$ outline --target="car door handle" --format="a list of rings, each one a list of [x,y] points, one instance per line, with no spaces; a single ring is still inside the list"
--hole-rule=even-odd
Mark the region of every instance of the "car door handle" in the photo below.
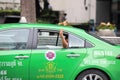
[[[30,57],[28,56],[23,56],[19,55],[21,56],[15,56],[15,59],[26,59]]]
[[[71,54],[67,54],[67,57],[79,57],[80,55],[81,54],[73,53],[69,53]]]

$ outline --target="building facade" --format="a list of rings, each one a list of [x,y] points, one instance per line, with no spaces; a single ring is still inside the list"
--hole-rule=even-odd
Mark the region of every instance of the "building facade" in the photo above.
[[[48,0],[50,4],[49,4],[51,8],[55,11],[58,11],[63,12],[67,14],[66,17],[67,21],[71,23],[77,24],[82,23],[86,23],[90,21],[90,20],[94,20],[94,23],[96,27],[98,25],[102,22],[110,22],[116,24],[118,30],[119,28],[120,30],[120,0],[53,0],[55,1],[51,0]],[[4,9],[11,10],[20,10],[20,0],[0,0],[0,10],[6,10]],[[43,5],[40,7],[43,7],[44,2],[43,4],[42,0],[40,0],[40,5]]]
[[[67,14],[66,18],[68,22],[73,23],[84,23],[85,21],[85,23],[89,21],[90,19],[94,19],[95,20],[96,13],[95,15],[96,9],[96,4],[95,6],[96,0],[74,0],[76,1],[72,0],[56,0],[52,1],[54,0],[49,0],[49,1],[51,5],[53,10],[62,11],[63,11]]]
[[[49,0],[51,4],[53,10],[61,11],[65,11],[63,12],[67,13],[67,17],[66,15],[68,22],[73,23],[85,23],[91,21],[89,20],[94,20],[94,22],[95,26],[99,25],[102,22],[110,22],[114,24],[116,24],[118,30],[120,30],[120,0],[74,0],[76,1],[72,0]]]
[[[0,0],[0,10],[20,10],[20,0]]]

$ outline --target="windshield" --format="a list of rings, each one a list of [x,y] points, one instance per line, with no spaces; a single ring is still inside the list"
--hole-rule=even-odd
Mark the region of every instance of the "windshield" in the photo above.
[[[106,37],[108,36],[105,37],[101,36],[101,37],[92,32],[86,32],[89,34],[94,37],[103,41],[112,45],[120,45],[120,37]]]

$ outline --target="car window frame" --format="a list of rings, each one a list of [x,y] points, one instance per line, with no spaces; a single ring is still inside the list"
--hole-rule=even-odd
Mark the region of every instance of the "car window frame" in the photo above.
[[[31,28],[3,28],[5,29],[0,29],[0,33],[2,31],[14,30],[27,29],[29,30],[28,37],[26,45],[26,49],[9,49],[12,50],[25,50],[32,49],[32,43],[31,45],[32,41],[33,33],[33,29]],[[1,51],[6,51],[8,49],[4,50],[0,50]]]
[[[54,30],[56,29],[52,29],[40,28],[33,28],[34,32],[33,37],[33,42],[32,49],[40,50],[39,49],[38,47],[37,49],[38,37],[38,29],[40,29],[42,31],[54,32],[58,33],[56,39],[56,45],[55,46],[59,45],[58,44],[58,39],[60,38],[59,35],[59,30],[58,29]],[[53,48],[54,49],[63,49],[61,48]],[[46,48],[47,49],[42,49],[44,50],[48,49]],[[65,31],[65,33],[66,33],[66,32]],[[52,49],[52,48],[51,48],[51,49]]]
[[[77,34],[73,33],[69,31],[68,35],[69,34],[74,35],[74,36],[79,38],[85,41],[84,43],[84,47],[78,47],[81,48],[91,48],[95,46],[92,42],[81,36]],[[86,42],[87,44],[87,42],[91,44],[93,46],[91,47],[87,47]],[[77,48],[76,47],[76,49],[77,49]]]
[[[85,39],[79,37],[79,36],[76,36],[75,34],[68,33],[68,35],[71,35],[77,38],[80,39],[84,41],[84,46],[83,47],[71,47],[69,46],[69,48],[85,48]],[[70,40],[67,40],[70,41]],[[70,39],[70,38],[69,39]]]
[[[38,40],[37,42],[38,36],[37,34],[38,30],[39,29],[41,29],[41,31],[51,31],[58,32],[59,35],[59,30],[60,29],[51,29],[41,28],[34,28],[33,31],[34,29],[33,40],[34,38],[33,42],[32,49],[37,49],[38,51],[37,46],[37,44]],[[94,44],[89,41],[88,40],[84,38],[79,35],[69,31],[65,30],[64,33],[70,35],[68,34],[74,35],[74,36],[79,38],[83,40],[84,40],[84,47],[75,48],[75,49],[86,48],[90,48],[94,47]],[[90,43],[92,46],[93,47],[88,47],[86,46],[86,42]],[[60,49],[74,49],[69,47],[67,48],[57,48]],[[57,37],[61,38],[59,36]],[[68,43],[68,45],[69,45],[69,44]],[[53,47],[53,49],[54,49],[54,48]]]

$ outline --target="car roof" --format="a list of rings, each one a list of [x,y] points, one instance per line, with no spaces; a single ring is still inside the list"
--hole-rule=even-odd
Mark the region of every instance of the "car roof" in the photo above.
[[[44,24],[32,23],[8,23],[6,24],[0,24],[0,28],[24,28],[24,27],[28,28],[26,27],[31,28],[29,27],[33,28],[31,27],[37,27],[37,26],[41,27],[44,26],[45,27],[50,26],[54,26],[51,24]]]
[[[65,29],[70,31],[71,30],[76,29],[78,31],[83,31],[84,33],[84,30],[72,27],[73,26],[63,26],[55,24],[49,24],[35,23],[8,23],[6,24],[0,24],[0,29],[4,29],[15,28],[40,28],[53,29]]]
[[[5,24],[0,24],[0,30],[9,29],[13,28],[11,29],[23,28],[33,28],[46,29],[51,29],[56,30],[65,29],[63,30],[71,32],[77,35],[79,35],[84,38],[87,37],[87,38],[90,42],[93,38],[94,40],[94,44],[96,42],[96,44],[98,40],[96,41],[95,41],[95,37],[92,36],[86,33],[83,29],[75,28],[71,26],[62,26],[55,24],[49,24],[35,23],[9,23]]]

